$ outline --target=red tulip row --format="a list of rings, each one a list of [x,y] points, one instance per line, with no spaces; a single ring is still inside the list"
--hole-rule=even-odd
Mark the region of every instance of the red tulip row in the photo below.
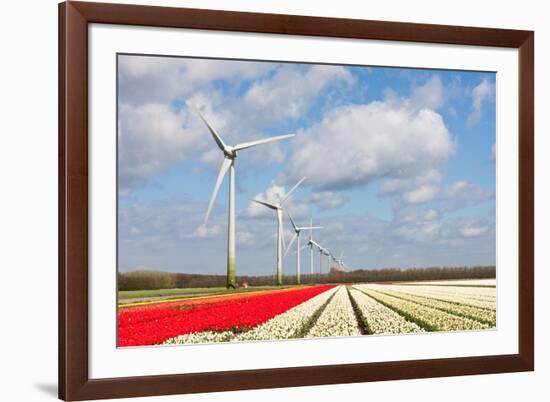
[[[263,294],[247,295],[240,297],[227,299],[220,297],[218,302],[200,303],[190,305],[187,303],[180,305],[173,303],[164,306],[160,304],[156,308],[123,309],[119,310],[118,319],[118,345],[122,347],[160,344],[167,339],[180,335],[201,331],[241,330],[254,327],[286,311],[331,288],[333,286],[315,286],[311,287],[279,291],[274,291]]]

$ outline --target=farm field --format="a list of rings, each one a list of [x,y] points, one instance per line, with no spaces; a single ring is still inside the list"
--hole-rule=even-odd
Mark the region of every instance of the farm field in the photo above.
[[[321,285],[296,287],[255,289],[245,292],[226,291],[218,288],[214,295],[205,295],[204,289],[187,295],[203,295],[176,299],[156,300],[118,306],[118,345],[122,347],[169,344],[183,344],[293,339],[298,338],[332,337],[448,331],[483,330],[496,327],[496,289],[491,281],[450,281],[379,284]]]

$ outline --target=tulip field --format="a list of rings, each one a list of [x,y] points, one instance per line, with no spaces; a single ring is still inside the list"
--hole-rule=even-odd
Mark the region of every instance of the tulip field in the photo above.
[[[118,306],[118,347],[170,344],[184,344],[326,337],[357,336],[379,334],[419,333],[433,331],[449,331],[482,330],[496,327],[496,293],[495,280],[463,281],[415,282],[388,284],[319,285],[263,290],[240,293],[151,301]]]

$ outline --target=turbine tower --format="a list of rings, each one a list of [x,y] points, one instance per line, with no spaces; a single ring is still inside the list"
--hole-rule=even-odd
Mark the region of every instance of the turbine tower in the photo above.
[[[218,192],[225,175],[229,169],[229,200],[228,223],[227,273],[226,284],[227,288],[236,288],[236,264],[235,241],[235,172],[234,161],[237,156],[237,152],[249,148],[259,145],[281,140],[287,138],[293,137],[293,134],[278,136],[254,141],[246,142],[234,146],[226,145],[220,136],[208,122],[199,110],[195,109],[196,112],[207,127],[217,145],[224,155],[224,159],[220,168],[219,172],[203,223],[206,226]]]
[[[312,226],[306,227],[298,227],[294,221],[288,210],[287,213],[292,224],[295,233],[292,238],[286,249],[284,256],[288,253],[294,241],[296,241],[297,246],[296,247],[296,280],[297,284],[301,284],[300,275],[300,249],[301,251],[300,242],[300,232],[303,230],[309,230],[311,231],[315,229],[321,229],[321,227],[316,227]]]
[[[277,285],[282,286],[282,270],[283,248],[282,242],[284,241],[283,225],[283,221],[282,217],[283,213],[283,204],[287,201],[290,196],[296,189],[305,179],[304,176],[299,182],[276,203],[272,203],[265,201],[254,199],[251,200],[266,207],[276,211],[277,215],[277,281]]]

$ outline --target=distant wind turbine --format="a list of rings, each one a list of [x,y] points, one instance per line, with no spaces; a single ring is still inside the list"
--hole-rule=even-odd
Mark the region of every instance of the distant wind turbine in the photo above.
[[[346,268],[346,267],[343,261],[344,255],[344,254],[342,251],[338,259],[336,259],[336,261],[341,270],[345,270]]]
[[[342,259],[343,253],[341,253],[339,258],[336,257],[335,254],[331,253],[331,258],[333,262],[337,265],[337,269],[340,271],[344,271],[344,269],[342,263]]]
[[[314,246],[319,248],[320,246],[314,241],[313,240],[313,231],[314,230],[310,229],[310,234],[308,242],[307,241],[307,246],[309,246],[310,250],[310,273],[312,276],[314,272],[313,263],[313,248]],[[313,227],[313,221],[311,217],[310,220],[310,227]]]
[[[322,253],[323,247],[315,241],[314,240],[310,238],[308,242],[310,249],[311,255],[310,253],[311,261],[311,272],[313,273],[312,265],[313,257],[313,247],[315,247],[318,249],[320,258],[319,259],[319,273],[321,276],[322,272]]]
[[[227,271],[226,284],[227,288],[236,288],[236,264],[235,241],[235,172],[234,161],[237,156],[237,152],[255,146],[293,137],[293,134],[279,136],[242,143],[234,146],[226,145],[221,137],[207,121],[198,109],[194,108],[198,115],[207,127],[216,143],[225,156],[220,169],[203,223],[204,227],[207,223],[218,192],[224,177],[229,169],[229,202],[228,225]]]
[[[318,226],[316,227],[312,226],[306,227],[298,227],[294,221],[288,210],[287,213],[292,224],[295,233],[292,238],[286,249],[284,256],[286,256],[290,249],[294,241],[296,241],[296,280],[297,284],[301,284],[300,275],[300,232],[303,230],[307,230],[322,229]]]
[[[305,179],[304,176],[297,184],[276,203],[272,203],[265,201],[256,199],[252,199],[252,201],[262,205],[273,210],[277,211],[277,280],[277,285],[282,285],[282,270],[283,248],[284,235],[283,230],[283,221],[282,217],[283,213],[283,204],[287,201],[290,196],[296,189]]]

